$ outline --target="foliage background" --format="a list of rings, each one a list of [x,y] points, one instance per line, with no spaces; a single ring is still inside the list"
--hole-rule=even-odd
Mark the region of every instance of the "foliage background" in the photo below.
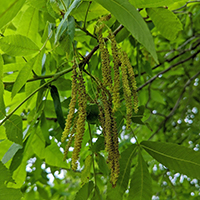
[[[151,0],[146,1],[98,0],[93,1],[69,0],[26,0],[18,0],[4,1],[0,0],[0,120],[0,174],[0,199],[64,199],[177,199],[199,199],[200,160],[199,143],[199,137],[200,117],[199,113],[200,91],[199,85],[200,63],[200,1],[168,0],[163,1]],[[121,107],[116,114],[119,138],[119,150],[121,154],[120,165],[120,175],[116,188],[112,188],[109,179],[110,170],[106,163],[106,154],[104,150],[104,141],[99,124],[90,126],[86,123],[79,163],[79,168],[75,172],[71,170],[71,156],[73,148],[70,148],[67,161],[63,161],[63,153],[66,143],[60,142],[64,120],[67,116],[71,94],[71,68],[74,55],[78,57],[87,72],[84,77],[88,94],[94,99],[95,88],[91,75],[102,79],[100,54],[98,50],[98,42],[95,33],[96,24],[100,17],[111,13],[111,19],[105,23],[115,34],[119,46],[126,51],[135,72],[138,89],[139,105],[139,112],[133,115],[131,129],[126,129],[125,111],[126,109],[124,101],[121,102]],[[57,88],[57,92],[51,92],[52,85]],[[89,126],[91,128],[92,138],[90,138]],[[106,29],[103,36],[107,37]]]

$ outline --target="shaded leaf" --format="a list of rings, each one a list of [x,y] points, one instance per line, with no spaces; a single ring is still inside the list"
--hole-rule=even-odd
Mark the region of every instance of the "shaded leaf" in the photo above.
[[[71,90],[71,80],[70,79],[66,79],[61,77],[60,78],[55,81],[54,81],[52,85],[55,85],[59,91],[64,91]]]
[[[156,54],[154,42],[151,34],[147,26],[142,17],[138,12],[133,5],[128,2],[128,0],[94,0],[111,12],[121,24],[123,24],[130,32],[151,54],[156,62],[158,62],[157,58],[157,54]]]
[[[23,5],[25,1],[26,0],[14,0],[4,1],[2,0],[0,3],[1,4],[0,9],[0,29],[14,18],[19,11]]]
[[[89,181],[89,182],[83,185],[82,187],[77,193],[74,200],[88,200],[89,197],[94,187],[94,183],[91,181]]]
[[[146,164],[139,150],[138,155],[138,163],[132,177],[130,185],[128,200],[139,200],[137,199],[144,200],[151,200],[152,194],[151,178]]]
[[[55,86],[51,86],[51,95],[53,99],[54,105],[55,110],[58,122],[61,128],[64,130],[65,126],[65,121],[62,110],[61,106],[60,99],[57,88]]]
[[[144,142],[141,142],[142,147],[155,159],[167,167],[171,170],[174,170],[178,172],[192,177],[199,178],[200,178],[200,152],[197,152],[191,149],[176,144],[160,142],[142,141]]]
[[[151,96],[154,101],[164,104],[166,104],[164,100],[162,95],[157,91],[155,90],[151,90]]]
[[[90,150],[94,152],[98,152],[105,149],[105,144],[104,137],[100,136],[99,137],[95,143],[90,147]]]
[[[21,35],[17,35],[17,34],[15,35],[9,35],[4,37],[0,39],[0,49],[6,53],[13,56],[24,56],[28,55],[33,54],[39,51],[39,49],[37,45],[31,40],[27,37]]]
[[[11,141],[16,143],[22,145],[22,120],[20,116],[16,115],[12,115],[5,123],[6,132],[7,138]]]
[[[108,167],[108,164],[107,164],[105,159],[102,155],[98,153],[96,156],[97,163],[99,167],[99,170],[106,176],[108,176],[110,171]]]
[[[64,25],[69,15],[74,8],[76,8],[81,1],[82,0],[74,0],[73,2],[65,14],[64,17],[61,21],[59,25],[58,26],[55,36],[55,43],[57,42],[65,30],[66,30],[67,26],[64,27],[63,25]]]
[[[98,186],[95,186],[95,188],[93,196],[91,200],[103,200],[103,199],[100,193]]]
[[[162,35],[169,40],[174,40],[176,37],[178,32],[182,30],[182,25],[180,21],[175,14],[171,11],[167,9],[163,8],[148,8],[147,11],[148,14],[152,20],[157,29],[158,30],[159,30]]]

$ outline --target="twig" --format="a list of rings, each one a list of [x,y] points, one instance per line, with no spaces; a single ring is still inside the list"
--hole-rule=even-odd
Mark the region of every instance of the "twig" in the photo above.
[[[197,73],[192,77],[188,80],[184,86],[184,87],[179,97],[170,113],[166,117],[160,124],[157,130],[152,134],[148,140],[151,140],[161,129],[164,123],[165,125],[166,123],[169,119],[170,118],[171,118],[179,106],[181,99],[182,99],[187,87],[189,86],[192,81],[193,80],[200,75],[200,71]]]
[[[8,119],[13,115],[16,110],[18,110],[18,108],[19,108],[30,98],[41,89],[48,86],[51,83],[56,80],[61,76],[72,71],[72,68],[64,70],[63,71],[56,74],[55,75],[53,78],[44,84],[42,85],[34,91],[27,97],[17,106],[15,107],[13,111],[6,116],[5,117],[0,123],[0,126]]]
[[[145,83],[139,87],[138,87],[137,91],[139,91],[144,87],[151,83],[157,78],[161,75],[167,72],[176,66],[177,66],[195,57],[196,57],[196,55],[200,53],[200,50],[198,50],[198,51],[189,57],[176,63],[172,65],[168,68],[160,72],[156,75],[150,79]]]

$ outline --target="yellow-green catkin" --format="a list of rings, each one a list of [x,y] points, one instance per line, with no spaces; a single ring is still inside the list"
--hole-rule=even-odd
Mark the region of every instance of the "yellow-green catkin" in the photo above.
[[[78,77],[79,82],[78,93],[78,107],[79,105],[78,112],[78,117],[76,131],[74,145],[74,149],[72,155],[72,169],[75,170],[77,169],[77,161],[79,157],[79,155],[81,148],[81,144],[82,142],[85,129],[86,111],[87,102],[86,93],[85,89],[83,76],[81,71],[80,70],[80,74]]]
[[[127,128],[129,128],[131,123],[132,111],[132,105],[131,90],[129,85],[128,74],[127,75],[126,61],[125,57],[124,52],[121,52],[120,59],[122,63],[121,64],[122,79],[123,85],[124,96],[125,100],[126,108],[126,114]]]
[[[103,85],[106,86],[104,87],[109,86],[109,88],[112,88],[112,85],[111,70],[109,57],[109,53],[104,41],[101,31],[100,30],[99,37],[99,48],[101,55],[102,71],[103,81]]]
[[[132,93],[134,101],[134,112],[137,113],[138,111],[138,100],[137,87],[136,83],[135,76],[134,72],[129,60],[127,53],[124,52],[125,60],[128,71],[128,74],[131,85]]]
[[[64,142],[66,139],[70,131],[70,129],[72,125],[72,121],[74,114],[76,102],[77,92],[77,74],[76,70],[77,66],[75,63],[72,68],[73,68],[72,73],[73,74],[72,77],[72,92],[71,97],[72,97],[70,102],[69,109],[69,113],[67,117],[64,130],[62,134],[61,141],[62,142]]]
[[[115,186],[119,176],[120,169],[119,160],[120,156],[118,148],[119,143],[118,139],[117,126],[116,121],[113,114],[111,115],[112,123],[112,127],[113,143],[113,149],[114,153],[113,154],[114,156],[112,160],[113,165],[112,163],[113,168],[111,170],[111,182],[114,188],[114,186]]]
[[[110,31],[109,36],[111,42],[111,46],[113,59],[114,67],[113,65],[114,73],[114,84],[112,90],[112,94],[113,108],[113,112],[115,112],[119,109],[120,105],[120,92],[119,94],[120,86],[120,78],[119,67],[121,62],[120,62],[118,50],[117,46],[117,42],[116,42],[114,34]]]
[[[69,148],[71,145],[74,138],[74,135],[76,131],[76,127],[78,116],[77,114],[75,118],[73,121],[73,125],[71,133],[70,133],[68,141],[65,148],[63,160],[66,160]]]

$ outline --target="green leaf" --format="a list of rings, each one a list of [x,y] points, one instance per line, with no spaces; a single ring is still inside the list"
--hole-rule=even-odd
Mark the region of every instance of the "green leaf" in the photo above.
[[[151,96],[153,100],[160,103],[165,105],[166,103],[163,98],[163,97],[159,92],[155,90],[151,90]]]
[[[1,185],[8,182],[14,182],[14,179],[13,181],[12,176],[10,172],[4,165],[0,160],[0,175],[1,173],[0,180],[0,185]]]
[[[123,195],[126,190],[128,186],[130,176],[131,164],[136,151],[137,147],[134,143],[133,145],[130,145],[126,150],[122,152],[120,161],[120,172],[119,177],[117,183],[117,185],[114,189],[109,182],[108,188],[107,195],[107,200],[117,200],[115,199],[121,200],[123,199]]]
[[[3,59],[0,53],[0,119],[4,118],[6,114],[5,109],[5,105],[3,96],[4,92],[3,77],[3,63],[4,65]]]
[[[62,77],[60,77],[60,78],[53,82],[52,85],[56,86],[56,88],[60,91],[64,91],[71,90],[71,80],[70,79],[66,79]]]
[[[127,28],[133,36],[134,37],[150,52],[156,62],[158,62],[154,43],[153,38],[147,26],[142,17],[138,12],[133,5],[128,2],[128,0],[94,0],[97,2],[107,9],[108,10],[115,16],[117,20]]]
[[[163,8],[148,8],[147,11],[148,14],[152,20],[157,29],[158,30],[159,30],[162,35],[169,40],[174,40],[176,37],[178,32],[182,30],[182,25],[180,21],[175,14],[171,11],[167,9]]]
[[[77,21],[84,21],[85,19],[85,14],[87,13],[88,5],[89,7],[87,18],[86,20],[89,21],[99,17],[99,16],[103,15],[108,14],[108,11],[100,5],[95,2],[91,2],[93,3],[91,5],[89,1],[82,1],[80,5],[75,8],[71,13]]]
[[[19,73],[13,86],[12,91],[11,97],[13,98],[20,90],[24,85],[30,76],[31,72],[32,69],[35,61],[35,57],[28,62],[26,64],[19,72]]]
[[[63,168],[67,168],[69,167],[67,163],[64,161],[63,160],[63,155],[59,149],[59,147],[58,147],[56,142],[53,141],[53,138],[51,141],[51,145],[47,146],[45,149],[45,159],[46,163],[52,166]]]
[[[128,200],[139,200],[137,199],[144,200],[151,200],[152,195],[152,191],[151,178],[146,164],[139,150],[138,155],[138,163],[132,177],[130,185]]]
[[[103,200],[103,199],[100,193],[98,186],[95,186],[94,194],[91,200]]]
[[[104,137],[100,136],[99,136],[97,140],[90,148],[90,150],[96,153],[100,151],[105,149],[105,144]]]
[[[5,167],[1,161],[0,162],[0,175],[1,173],[0,180],[0,199],[3,200],[19,200],[23,197],[22,196],[20,189],[8,188],[7,188],[5,184],[7,184],[9,182],[14,182],[14,179],[13,181],[12,176],[9,170]]]
[[[13,56],[24,56],[28,55],[33,54],[39,51],[39,47],[31,40],[27,37],[21,35],[17,35],[18,34],[14,35],[9,35],[4,37],[0,39],[0,49],[6,53]]]
[[[74,200],[88,200],[89,197],[94,187],[94,183],[91,181],[89,181],[89,182],[83,185],[82,187],[77,193]]]
[[[3,200],[9,200],[7,199],[12,200],[21,200],[22,196],[22,194],[20,190],[21,189],[8,188],[4,186],[0,186],[0,199]]]
[[[44,139],[42,130],[38,127],[34,134],[31,144],[32,148],[34,152],[40,159],[44,159],[45,157],[45,139]]]
[[[6,132],[7,138],[11,141],[16,143],[22,145],[22,120],[20,116],[16,115],[12,115],[5,123]]]
[[[2,157],[2,161],[4,164],[7,163],[10,159],[14,158],[13,157],[19,149],[22,149],[22,146],[18,144],[15,143],[14,142],[5,154],[3,158]]]
[[[159,162],[161,163],[171,170],[174,170],[185,175],[196,178],[200,179],[200,152],[197,152],[191,149],[176,144],[160,142],[142,141],[144,142],[141,142],[142,147],[155,159]]]
[[[54,105],[55,110],[58,121],[59,124],[62,129],[64,130],[65,126],[65,121],[62,110],[61,106],[60,99],[57,88],[55,86],[51,86],[51,95],[53,99]]]
[[[38,10],[35,8],[31,6],[29,7],[28,7],[22,15],[20,19],[19,26],[18,24],[17,34],[23,35],[31,39],[32,41],[36,41],[37,36],[38,32],[38,21],[39,23],[38,16]]]
[[[180,1],[185,3],[186,2],[188,1],[186,0],[182,1],[184,0],[144,0],[146,1],[142,0],[144,1],[138,0],[129,0],[131,4],[132,4],[136,7],[139,8],[143,8],[158,7],[165,6],[173,4],[176,2],[180,2]]]
[[[65,23],[69,15],[74,8],[76,8],[81,1],[82,0],[74,0],[73,2],[67,11],[64,16],[64,18],[63,18],[58,26],[55,36],[55,43],[57,42],[65,30],[66,30],[67,26],[63,26]]]
[[[97,104],[88,104],[86,108],[87,114],[87,122],[91,124],[96,124],[98,122],[99,114],[99,109]]]
[[[83,184],[87,183],[90,179],[90,173],[92,162],[92,158],[93,160],[92,155],[88,155],[85,160],[84,168],[81,173],[81,180],[82,184]]]
[[[97,153],[96,158],[98,166],[99,166],[99,170],[106,176],[108,176],[110,171],[108,167],[108,163],[107,165],[105,158],[99,153]]]
[[[12,172],[16,170],[19,166],[21,163],[23,158],[24,148],[20,147],[13,157],[13,158],[9,167],[9,170]],[[3,160],[2,161],[3,163]]]
[[[17,14],[23,5],[25,1],[26,0],[11,0],[7,1],[1,0],[0,3],[1,7],[0,5],[0,29],[14,18]]]

